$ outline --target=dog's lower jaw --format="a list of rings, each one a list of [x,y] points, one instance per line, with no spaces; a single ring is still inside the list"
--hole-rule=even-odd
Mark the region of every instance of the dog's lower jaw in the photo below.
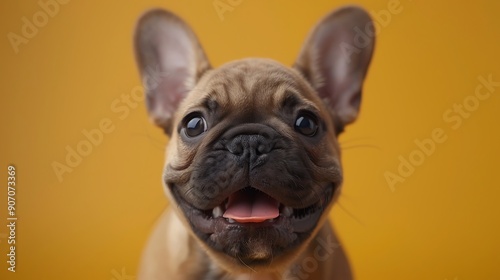
[[[271,280],[313,279],[322,280],[352,280],[352,274],[347,259],[328,220],[313,238],[308,246],[290,266],[280,271],[262,273],[252,272],[252,268],[248,269],[249,273],[237,274],[229,274],[205,253],[205,249],[200,246],[197,241],[188,231],[175,213],[171,209],[167,209],[163,214],[149,240],[143,255],[137,280],[223,280],[248,280],[252,279]]]

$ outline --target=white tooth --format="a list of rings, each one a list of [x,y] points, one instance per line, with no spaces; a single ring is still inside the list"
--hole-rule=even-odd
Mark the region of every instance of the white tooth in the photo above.
[[[235,223],[235,220],[234,220],[230,218],[225,219],[230,223]]]
[[[284,207],[282,211],[283,215],[286,217],[290,217],[293,213],[293,209],[290,207]]]
[[[220,206],[218,206],[214,208],[212,212],[213,218],[217,218],[222,216],[223,215],[222,210]]]

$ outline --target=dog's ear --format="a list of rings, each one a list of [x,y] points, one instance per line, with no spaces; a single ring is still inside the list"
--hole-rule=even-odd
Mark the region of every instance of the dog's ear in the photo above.
[[[147,12],[139,19],[135,31],[134,40],[136,59],[145,89],[147,106],[150,117],[154,123],[163,128],[169,135],[171,132],[171,120],[180,103],[188,92],[194,87],[202,75],[210,68],[210,64],[196,36],[189,26],[180,18],[168,11],[156,9]]]
[[[337,132],[342,131],[344,126],[354,121],[357,117],[359,110],[361,98],[362,84],[367,72],[373,51],[375,40],[375,32],[372,20],[368,14],[360,8],[348,6],[332,12],[317,24],[310,34],[304,45],[294,66],[309,82],[328,106],[334,117]]]

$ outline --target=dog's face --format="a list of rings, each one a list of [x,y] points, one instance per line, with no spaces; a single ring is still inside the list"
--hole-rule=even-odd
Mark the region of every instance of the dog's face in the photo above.
[[[212,69],[195,35],[183,21],[169,12],[158,10],[148,12],[139,20],[135,39],[137,59],[147,92],[147,105],[152,119],[170,135],[164,177],[166,191],[181,219],[210,254],[223,266],[232,271],[243,271],[251,267],[272,268],[285,265],[301,252],[323,223],[341,185],[342,175],[337,137],[345,125],[355,120],[359,109],[362,83],[369,64],[374,44],[373,25],[366,13],[358,8],[347,7],[329,15],[313,30],[293,68],[286,67],[275,61],[264,59],[245,59],[226,64],[216,69]],[[364,37],[364,46],[357,46],[356,33],[359,29],[371,33]]]

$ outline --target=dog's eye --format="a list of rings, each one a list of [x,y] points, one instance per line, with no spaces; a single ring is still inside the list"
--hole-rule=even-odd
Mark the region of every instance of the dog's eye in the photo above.
[[[300,114],[297,118],[295,122],[295,130],[304,135],[307,136],[311,137],[315,135],[318,129],[318,126],[315,118],[312,117],[307,114]]]
[[[188,119],[185,123],[185,131],[187,136],[191,137],[195,137],[201,134],[207,130],[207,125],[205,119],[201,116],[196,115]]]

